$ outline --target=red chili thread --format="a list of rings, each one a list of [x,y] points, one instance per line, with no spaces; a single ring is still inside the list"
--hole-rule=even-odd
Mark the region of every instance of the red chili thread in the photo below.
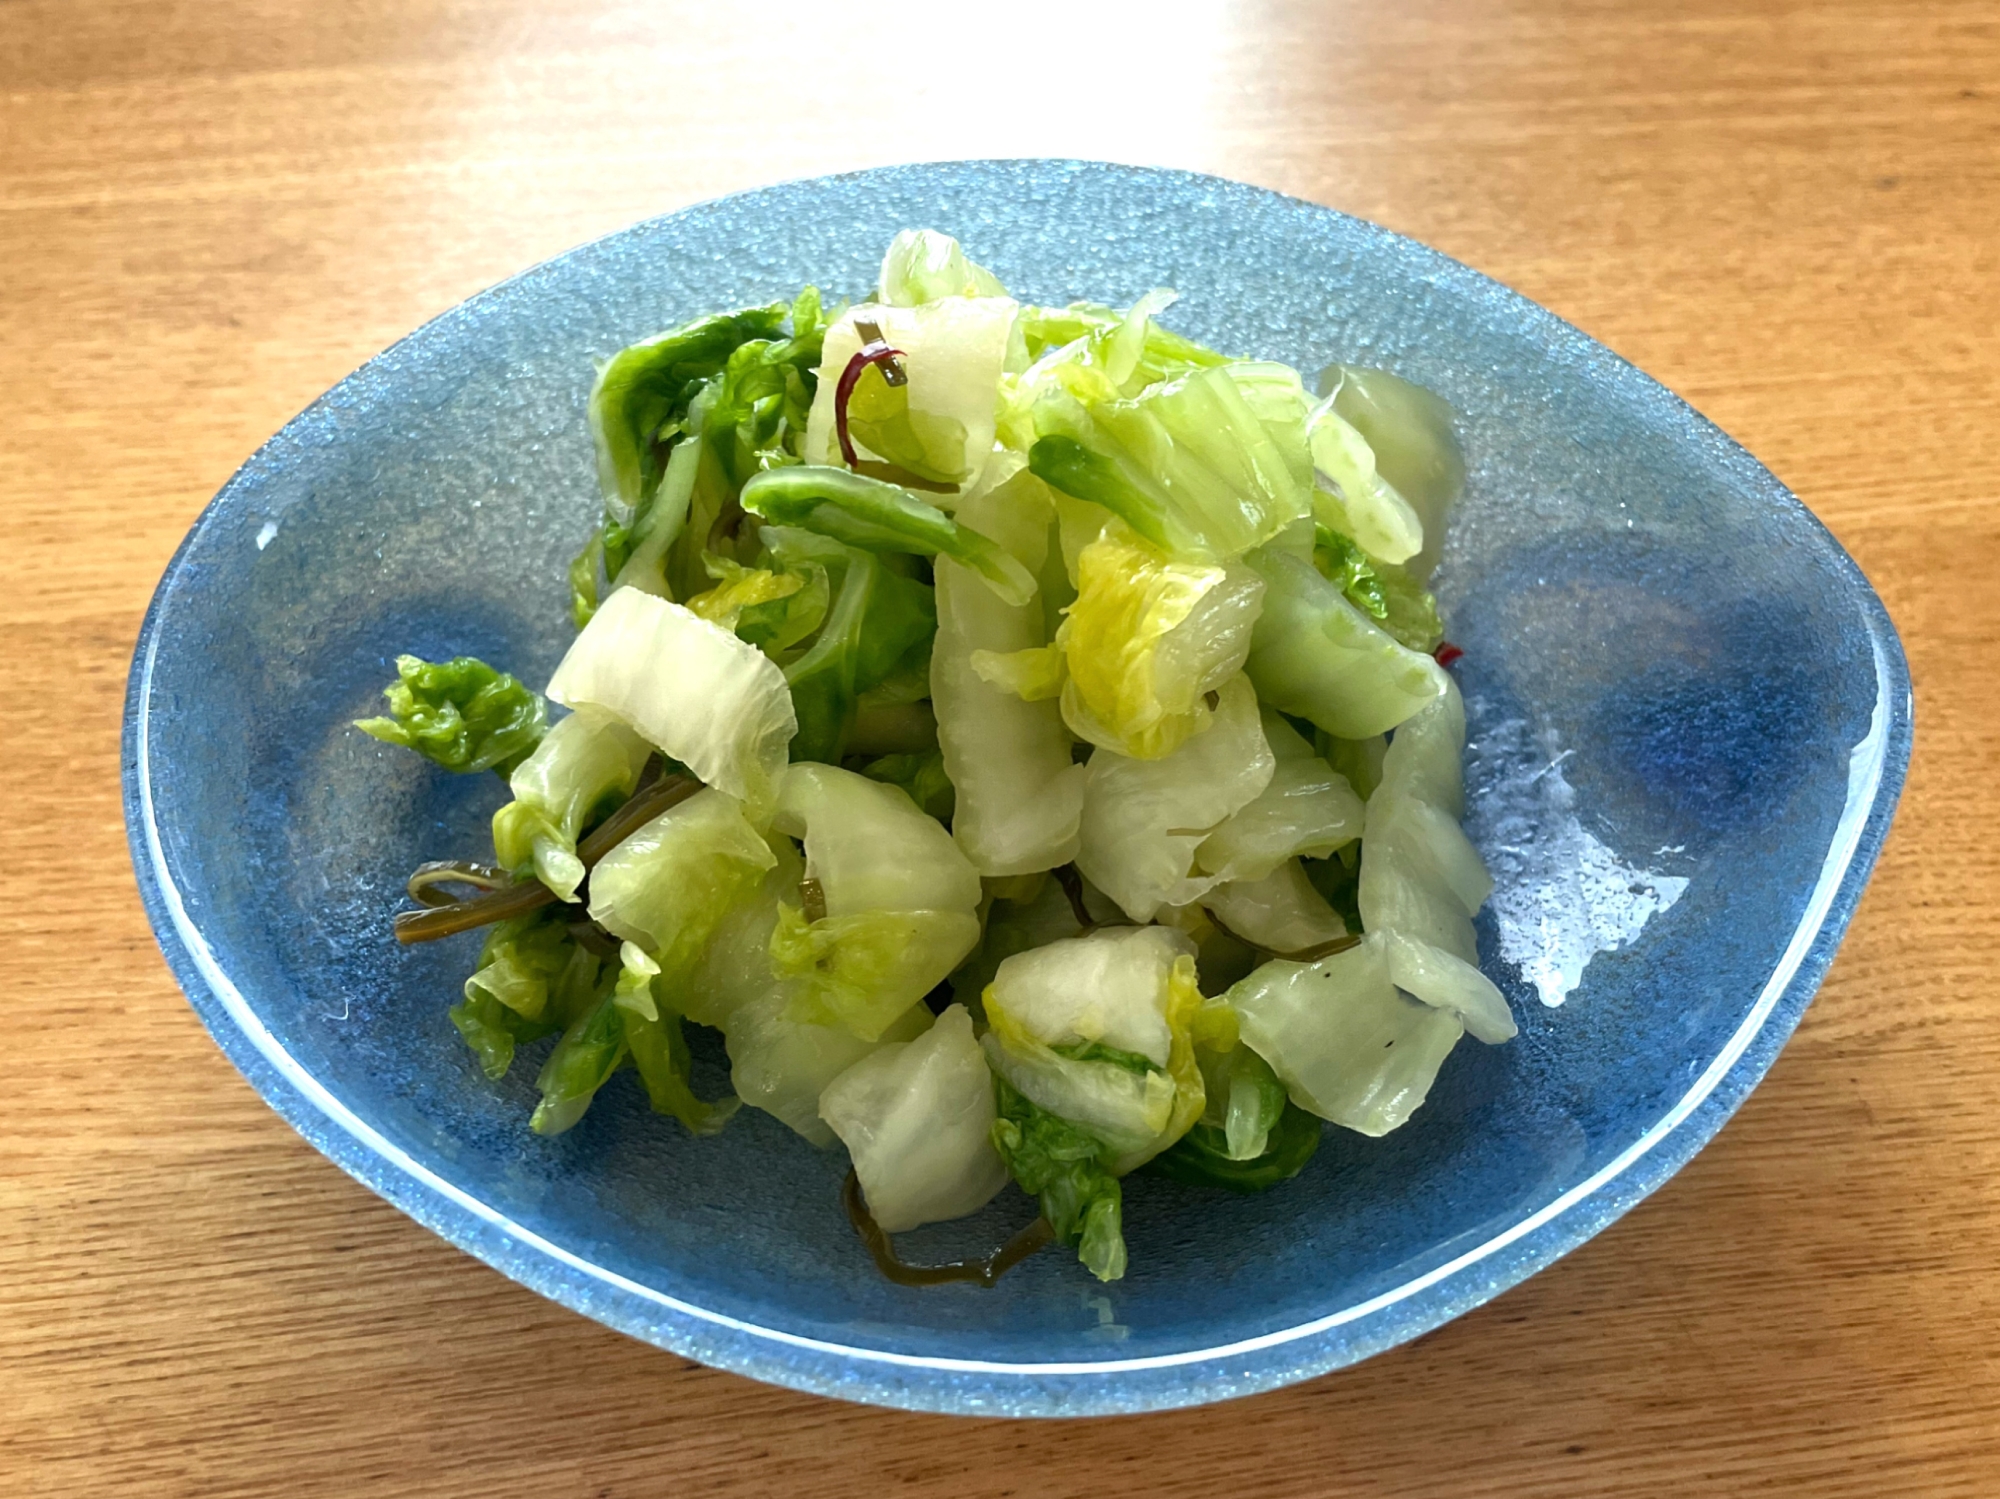
[[[893,387],[907,384],[907,375],[898,361],[905,356],[902,351],[887,344],[876,324],[856,319],[855,328],[867,342],[849,359],[837,384],[834,413],[837,436],[843,457],[851,469],[860,462],[849,431],[848,403],[863,371],[871,365],[881,365],[885,381]]]

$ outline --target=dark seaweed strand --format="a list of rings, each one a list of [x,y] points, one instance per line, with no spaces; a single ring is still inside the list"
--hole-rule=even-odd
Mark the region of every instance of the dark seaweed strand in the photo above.
[[[904,1286],[919,1287],[967,1281],[990,1289],[1007,1271],[1055,1241],[1053,1230],[1045,1217],[1038,1217],[985,1258],[926,1266],[910,1265],[896,1255],[891,1237],[878,1225],[866,1205],[855,1170],[849,1169],[843,1188],[843,1203],[856,1232],[870,1252],[878,1271],[891,1281]]]
[[[581,947],[600,959],[611,962],[619,962],[622,950],[620,939],[586,915],[569,923],[568,931]]]
[[[427,862],[418,866],[406,883],[406,891],[410,899],[428,907],[440,907],[457,903],[469,897],[451,895],[444,886],[465,885],[485,892],[506,888],[514,882],[511,874],[494,866],[467,861],[446,860]]]
[[[506,887],[473,898],[419,912],[399,913],[392,924],[397,940],[406,945],[435,940],[519,916],[555,902],[556,897],[540,880],[528,877]],[[700,790],[700,781],[680,773],[665,776],[630,798],[577,846],[578,857],[587,870],[634,831]]]
[[[1076,919],[1086,932],[1094,928],[1096,924],[1087,907],[1084,895],[1080,873],[1072,861],[1057,867],[1052,872],[1065,895]]]
[[[663,777],[636,793],[579,842],[576,852],[580,861],[588,870],[639,828],[702,789],[702,783],[691,775],[679,772]]]
[[[435,940],[523,915],[555,901],[555,894],[538,880],[528,879],[502,890],[468,900],[419,912],[400,912],[392,922],[395,939],[406,945]]]

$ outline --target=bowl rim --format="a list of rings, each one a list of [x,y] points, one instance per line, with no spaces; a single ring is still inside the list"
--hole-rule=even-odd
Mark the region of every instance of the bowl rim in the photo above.
[[[1810,1001],[1850,921],[1893,819],[1912,751],[1914,706],[1907,661],[1886,608],[1855,562],[1802,502],[1737,443],[1671,391],[1566,320],[1468,266],[1401,234],[1317,203],[1212,174],[1058,157],[917,162],[770,184],[690,205],[586,242],[480,291],[411,331],[341,380],[257,448],[201,512],[163,571],[137,638],[125,699],[122,802],[141,901],[172,973],[212,1037],[270,1106],[331,1161],[431,1230],[530,1289],[613,1328],[701,1362],[792,1388],[905,1409],[1012,1415],[1096,1415],[1181,1407],[1265,1390],[1345,1366],[1422,1334],[1498,1295],[1595,1235],[1663,1183],[1713,1137],[1766,1072]],[[1023,1362],[905,1353],[815,1338],[724,1314],[619,1275],[513,1221],[415,1159],[352,1112],[279,1044],[221,965],[184,901],[166,857],[154,798],[151,736],[152,682],[172,598],[192,547],[278,447],[367,373],[395,366],[401,353],[438,325],[479,315],[492,298],[579,253],[725,203],[837,183],[908,179],[946,169],[1008,178],[1021,172],[1136,177],[1189,188],[1253,193],[1338,219],[1453,289],[1500,303],[1557,342],[1586,349],[1624,381],[1640,380],[1731,459],[1753,465],[1778,498],[1812,521],[1860,612],[1872,647],[1877,693],[1868,733],[1850,750],[1847,798],[1802,918],[1743,1022],[1679,1100],[1646,1131],[1590,1177],[1478,1245],[1369,1299],[1276,1331],[1209,1347],[1124,1359]]]

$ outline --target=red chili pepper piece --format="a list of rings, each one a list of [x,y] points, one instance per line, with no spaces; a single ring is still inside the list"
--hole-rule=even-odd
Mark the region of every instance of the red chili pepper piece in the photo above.
[[[862,373],[870,365],[881,365],[885,381],[893,387],[907,384],[907,375],[898,361],[905,356],[902,351],[887,344],[876,324],[856,320],[856,329],[867,341],[849,360],[836,386],[834,413],[837,436],[843,457],[851,469],[860,462],[849,431],[848,403]]]
[[[1432,654],[1440,666],[1449,667],[1466,654],[1463,650],[1450,642],[1442,642]]]

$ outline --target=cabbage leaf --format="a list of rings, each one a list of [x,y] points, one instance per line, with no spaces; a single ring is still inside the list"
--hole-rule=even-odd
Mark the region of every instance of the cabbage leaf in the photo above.
[[[475,972],[465,981],[462,1000],[448,1014],[490,1079],[498,1080],[509,1072],[517,1046],[560,1031],[597,999],[604,965],[575,941],[563,916],[550,907],[499,923],[487,934]]]
[[[1360,433],[1335,411],[1335,398],[1329,397],[1313,412],[1308,423],[1308,437],[1313,464],[1325,486],[1316,495],[1316,510],[1334,531],[1352,536],[1369,556],[1386,563],[1402,563],[1421,552],[1425,540],[1423,522],[1407,500],[1377,471],[1374,453]]]
[[[1249,650],[1265,587],[1256,572],[1240,564],[1225,567],[1176,563],[1122,527],[1113,526],[1083,548],[1077,558],[1077,594],[1055,639],[1064,654],[1067,675],[1061,696],[1064,720],[1079,737],[1132,758],[1160,759],[1207,726],[1212,712],[1204,699],[1241,669]]]
[[[725,1025],[725,1042],[732,1065],[731,1085],[744,1102],[767,1111],[814,1144],[830,1148],[837,1138],[819,1114],[819,1102],[828,1083],[883,1044],[909,1040],[926,1031],[934,1019],[925,1004],[915,1003],[884,1028],[877,1040],[864,1040],[843,1027],[812,1024],[793,1019],[794,986],[781,980],[736,1006]]]
[[[468,656],[434,664],[408,654],[397,657],[397,680],[384,689],[390,715],[357,720],[353,726],[379,740],[409,748],[449,771],[464,773],[492,769],[508,774],[536,748],[546,730],[546,708],[542,698],[513,677]]]
[[[691,1079],[692,1060],[682,1026],[682,1017],[670,1007],[661,1007],[654,990],[662,969],[637,944],[627,941],[621,947],[621,972],[613,991],[613,1003],[619,1008],[626,1047],[655,1112],[676,1118],[692,1133],[699,1136],[719,1132],[741,1104],[734,1096],[713,1103],[700,1099],[693,1090]]]
[[[764,546],[779,566],[829,580],[834,600],[815,639],[782,667],[798,728],[789,750],[791,760],[837,763],[844,755],[862,696],[900,676],[914,656],[925,648],[937,629],[933,589],[889,570],[876,557],[805,529],[767,524],[760,534]]]
[[[1311,883],[1298,861],[1292,858],[1258,880],[1221,881],[1202,896],[1202,903],[1232,935],[1268,952],[1290,954],[1313,950],[1348,935],[1346,923]]]
[[[808,286],[788,309],[782,304],[703,318],[622,350],[601,368],[587,407],[605,505],[604,519],[570,568],[572,612],[578,627],[587,624],[611,587],[634,586],[652,594],[687,596],[700,590],[701,556],[744,479],[765,466],[794,462],[807,424],[826,324],[817,292]],[[780,336],[789,310],[791,337]]]
[[[1187,1183],[1247,1193],[1263,1191],[1297,1174],[1316,1151],[1323,1131],[1320,1120],[1290,1102],[1285,1085],[1253,1049],[1241,1043],[1225,1051],[1198,1051],[1206,1086],[1204,1113],[1184,1137],[1146,1166],[1147,1171]]]
[[[843,462],[835,421],[835,397],[842,374],[865,340],[859,324],[870,323],[900,355],[906,383],[900,390],[887,386],[879,373],[863,375],[855,390],[861,406],[850,403],[850,434],[863,461],[886,459],[902,467],[915,458],[922,478],[947,486],[973,487],[981,478],[994,449],[1000,383],[1017,304],[1003,295],[967,296],[950,295],[909,306],[859,304],[831,324],[824,338],[817,388],[801,452],[807,464],[833,466]]]
[[[531,1115],[530,1128],[539,1135],[563,1134],[580,1120],[601,1087],[628,1058],[622,1011],[609,991],[568,1026],[548,1056],[536,1080],[542,1098]]]
[[[1111,1169],[1123,1175],[1178,1140],[1203,1110],[1203,1081],[1194,1053],[1194,1023],[1201,1004],[1191,943],[1183,934],[1158,926],[1101,931],[1018,954],[1001,962],[983,998],[990,1029],[982,1042],[995,1072],[1040,1107],[1076,1124],[1105,1144]]]
[[[1405,647],[1350,604],[1340,590],[1308,562],[1276,548],[1264,548],[1244,558],[1267,584],[1245,669],[1265,706],[1309,720],[1330,734],[1350,739],[1366,738],[1401,724],[1442,693],[1445,674],[1435,661]]]
[[[793,1020],[824,1026],[841,1026],[867,1042],[880,1039],[894,1020],[943,981],[978,944],[981,925],[970,911],[925,909],[868,910],[808,920],[799,907],[781,905],[768,950],[777,974],[793,981],[795,996],[787,1013]]]
[[[847,1147],[872,1216],[884,1231],[894,1233],[978,1211],[1007,1183],[1008,1171],[991,1141],[996,1117],[993,1081],[964,1006],[951,1005],[922,1036],[907,1042],[885,1044],[835,1077],[820,1095],[819,1115]]]
[[[969,259],[956,239],[932,229],[905,230],[897,233],[884,256],[877,283],[879,302],[892,307],[914,307],[948,297],[1006,297],[1006,290],[992,273]]]
[[[1449,405],[1433,392],[1380,370],[1334,364],[1319,375],[1319,391],[1332,399],[1334,411],[1369,445],[1379,475],[1401,495],[1423,521],[1424,548],[1407,562],[1410,577],[1421,586],[1435,568],[1443,541],[1446,516],[1463,489],[1466,471],[1463,455],[1453,431],[1453,413]]]
[[[1122,1233],[1122,1190],[1116,1176],[1102,1162],[1108,1147],[1085,1129],[1042,1108],[1000,1078],[996,1084],[998,1117],[993,1127],[992,1141],[1016,1183],[1037,1200],[1059,1243],[1077,1246],[1079,1261],[1101,1281],[1116,1281],[1124,1276],[1129,1261]]]
[[[1271,781],[1275,763],[1260,724],[1255,694],[1240,675],[1218,688],[1218,704],[1209,727],[1163,759],[1139,761],[1100,748],[1089,761],[1076,864],[1084,875],[1114,900],[1133,921],[1150,921],[1162,906],[1186,905],[1214,883],[1213,878],[1191,876],[1196,849],[1219,825],[1253,800]]]
[[[679,605],[628,588],[612,595],[578,636],[549,684],[549,697],[574,709],[591,705],[617,717],[712,787],[758,808],[768,804],[798,722],[783,673],[760,650]]]
[[[999,545],[898,485],[836,467],[796,466],[766,471],[745,485],[741,499],[745,510],[778,524],[803,527],[865,551],[948,557],[981,576],[1003,601],[1024,605],[1036,591],[1033,575]]]
[[[1046,619],[1038,598],[1011,606],[955,562],[943,558],[935,570],[939,624],[930,660],[930,688],[944,768],[956,789],[953,838],[980,875],[1001,876],[1046,870],[1074,858],[1086,771],[1072,760],[1070,738],[1055,702],[1028,701],[994,684],[982,666],[982,658],[1048,651]],[[1028,569],[1039,571],[1047,548],[1054,509],[1042,484],[1023,472],[991,494],[967,501],[958,512],[967,522],[985,526]]]
[[[1315,1115],[1367,1135],[1380,1136],[1401,1125],[1423,1103],[1442,1063],[1464,1032],[1457,1015],[1403,996],[1390,979],[1386,957],[1378,944],[1367,943],[1309,964],[1278,960],[1266,962],[1224,996],[1238,1014],[1243,1041],[1259,1053],[1286,1085],[1293,1102]]]
[[[1267,426],[1246,398],[1243,386],[1276,366],[1243,375],[1248,366],[1232,364],[1190,373],[1149,387],[1135,396],[1106,398],[1074,378],[1062,380],[1075,365],[1063,366],[1037,396],[1032,413],[1036,440],[1028,455],[1031,469],[1054,488],[1112,511],[1140,536],[1177,560],[1214,563],[1228,560],[1271,539],[1288,524],[1313,512],[1302,423]]]
[[[585,871],[576,854],[576,842],[583,830],[631,796],[653,747],[621,721],[598,709],[584,707],[557,723],[509,777],[514,799],[495,813],[491,830],[497,859],[502,866],[518,873],[530,870],[562,900],[574,900]]]
[[[641,827],[600,860],[590,876],[590,915],[614,935],[642,945],[657,961],[669,985],[681,982],[729,909],[752,894],[777,859],[761,834],[747,821],[740,802],[712,789],[703,789]]]
[[[1316,755],[1301,735],[1279,714],[1266,710],[1260,718],[1275,761],[1271,779],[1255,798],[1231,816],[1196,847],[1197,868],[1222,880],[1255,880],[1263,878],[1294,857],[1322,858],[1359,837],[1365,822],[1365,806],[1344,777]]]

